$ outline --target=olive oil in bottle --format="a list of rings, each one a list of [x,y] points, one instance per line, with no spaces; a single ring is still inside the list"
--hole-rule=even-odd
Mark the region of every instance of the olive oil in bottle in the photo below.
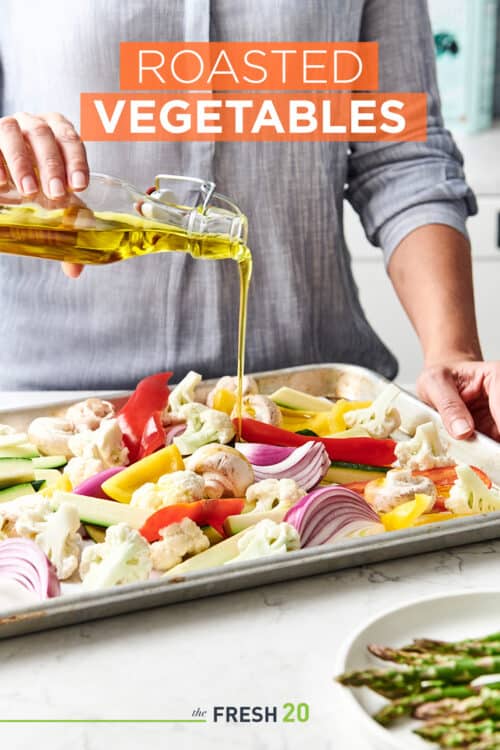
[[[220,260],[229,258],[239,261],[248,258],[249,252],[244,243],[226,236],[208,233],[190,232],[183,228],[129,214],[98,212],[88,217],[86,211],[69,209],[52,211],[42,215],[32,208],[5,207],[0,205],[0,252],[82,264],[107,264],[137,256],[160,252],[186,252],[197,258]]]
[[[152,196],[144,195],[123,181],[103,175],[92,174],[87,191],[69,196],[61,203],[49,201],[39,194],[34,202],[0,191],[0,252],[73,263],[99,265],[112,263],[134,257],[161,252],[185,252],[195,258],[216,260],[233,259],[238,263],[240,286],[237,374],[238,380],[237,406],[239,433],[241,429],[242,392],[248,293],[252,269],[252,257],[246,243],[247,227],[246,217],[226,197],[214,194],[214,184],[188,178],[165,178],[198,183],[199,197],[194,206],[164,201],[166,191],[159,190],[162,177],[156,179],[157,191]]]

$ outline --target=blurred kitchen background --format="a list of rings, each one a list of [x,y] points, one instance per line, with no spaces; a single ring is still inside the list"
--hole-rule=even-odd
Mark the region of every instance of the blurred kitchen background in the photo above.
[[[477,197],[480,214],[471,218],[468,225],[472,246],[477,311],[484,357],[500,360],[500,0],[428,0],[435,38],[437,65],[445,123],[453,133],[464,156],[466,175]],[[363,306],[373,327],[398,358],[400,364],[399,383],[415,383],[422,364],[418,340],[396,297],[384,268],[380,251],[368,244],[356,214],[346,205],[346,235]]]

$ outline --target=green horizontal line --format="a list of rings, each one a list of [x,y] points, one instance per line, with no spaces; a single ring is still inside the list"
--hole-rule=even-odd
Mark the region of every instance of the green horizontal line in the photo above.
[[[146,723],[150,724],[155,723],[207,723],[207,719],[0,719],[0,723],[120,723]]]

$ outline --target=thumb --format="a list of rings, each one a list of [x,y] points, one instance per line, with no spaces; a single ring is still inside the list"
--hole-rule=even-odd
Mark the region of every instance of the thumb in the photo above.
[[[68,277],[73,279],[78,278],[81,274],[83,270],[83,265],[63,262],[62,267],[63,273]]]
[[[439,412],[445,427],[451,436],[457,439],[463,439],[470,436],[474,431],[474,421],[458,390],[452,373],[446,368],[439,367],[427,370],[420,376],[417,387],[419,395]]]

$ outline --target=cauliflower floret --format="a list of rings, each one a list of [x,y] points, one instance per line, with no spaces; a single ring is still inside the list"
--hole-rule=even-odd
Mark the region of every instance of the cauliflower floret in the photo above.
[[[7,511],[6,509],[0,509],[0,541],[10,538],[17,535],[15,529],[15,524],[18,516],[18,512]]]
[[[222,390],[228,391],[236,394],[238,390],[238,380],[237,376],[222,376],[217,382],[213,389],[207,394],[207,406],[213,408],[215,395]],[[250,376],[244,376],[242,386],[242,395],[245,396],[252,394],[258,394],[258,385],[254,378]]]
[[[122,438],[122,432],[116,419],[107,419],[102,421],[99,427],[95,430],[85,430],[72,436],[69,440],[69,448],[75,456],[82,458],[92,458],[99,459],[106,469],[115,466],[126,465],[128,461],[128,449],[124,446]]]
[[[80,526],[80,518],[76,507],[68,503],[61,504],[57,510],[53,510],[48,500],[38,499],[31,505],[25,505],[21,510],[15,522],[14,529],[16,535],[31,539],[43,550],[56,569],[58,580],[68,579],[78,567],[82,540],[78,530]]]
[[[160,531],[161,541],[154,542],[151,546],[151,553],[153,564],[153,568],[159,571],[166,571],[178,564],[187,556],[191,556],[202,552],[210,546],[208,538],[194,521],[186,517],[181,522],[171,524]]]
[[[300,487],[294,479],[276,479],[270,478],[252,484],[246,491],[246,500],[250,503],[255,503],[255,512],[269,511],[276,508],[283,509],[287,509],[291,507],[307,494],[305,490]]]
[[[7,517],[2,514],[0,517],[0,542],[5,540],[9,538],[13,535],[14,529],[13,524]]]
[[[251,394],[243,397],[242,402],[242,417],[247,417],[255,419],[261,422],[279,427],[282,423],[282,416],[280,408],[268,397],[264,395],[255,395]],[[233,419],[239,417],[237,404],[230,415]]]
[[[78,487],[82,482],[91,477],[94,476],[107,468],[103,462],[97,458],[92,458],[72,457],[64,468],[63,472],[69,479],[73,488]]]
[[[400,466],[413,470],[418,470],[423,471],[438,467],[452,465],[455,463],[447,454],[447,447],[443,444],[436,426],[432,421],[430,421],[417,427],[414,437],[412,439],[401,442],[396,445],[395,452],[397,458]]]
[[[392,404],[400,392],[396,386],[389,384],[370,406],[364,409],[360,409],[348,411],[344,414],[344,420],[348,427],[360,427],[366,430],[372,437],[381,438],[386,438],[390,436],[392,432],[400,426],[401,422],[400,414],[396,408],[392,407]]]
[[[110,402],[94,397],[82,401],[74,404],[67,409],[65,414],[66,418],[72,422],[78,431],[88,430],[96,430],[104,419],[112,419],[115,415],[115,408]]]
[[[394,469],[388,471],[385,478],[369,482],[365,489],[365,498],[378,513],[386,513],[405,502],[413,501],[416,494],[428,495],[430,501],[425,512],[429,512],[434,505],[437,493],[434,483],[426,477],[413,475],[409,469]]]
[[[196,388],[202,380],[202,376],[194,371],[190,371],[170,393],[168,401],[168,411],[175,415],[177,415],[181,406],[195,401],[195,394]]]
[[[153,512],[165,506],[180,503],[189,503],[202,499],[204,491],[204,482],[203,477],[192,471],[185,470],[174,472],[161,476],[156,483],[149,482],[144,484],[133,493],[130,504],[132,506],[147,509]]]
[[[449,496],[445,501],[445,506],[447,510],[459,515],[468,514],[492,512],[500,510],[500,494],[497,490],[489,489],[471,467],[467,465],[460,465],[456,467],[457,478],[452,487]]]
[[[27,509],[32,509],[39,505],[42,498],[41,494],[31,494],[16,498],[13,502],[0,503],[0,541],[9,538],[19,536],[15,529],[16,522],[23,511]]]
[[[131,528],[126,523],[120,523],[107,529],[104,542],[86,547],[83,551],[80,566],[80,573],[83,583],[83,587],[88,590],[99,589],[141,581],[145,581],[149,578],[152,568],[151,554],[149,545],[139,532]]]
[[[229,416],[222,412],[208,408],[201,404],[193,403],[179,407],[178,416],[186,420],[187,425],[184,433],[174,438],[174,442],[179,449],[182,455],[189,455],[202,446],[211,443],[227,444],[231,441],[235,434],[233,425]]]
[[[268,519],[261,521],[251,528],[242,536],[238,542],[239,553],[236,557],[231,559],[228,564],[239,561],[253,559],[274,554],[280,554],[300,548],[300,540],[298,532],[291,524],[284,522],[276,523]]]

